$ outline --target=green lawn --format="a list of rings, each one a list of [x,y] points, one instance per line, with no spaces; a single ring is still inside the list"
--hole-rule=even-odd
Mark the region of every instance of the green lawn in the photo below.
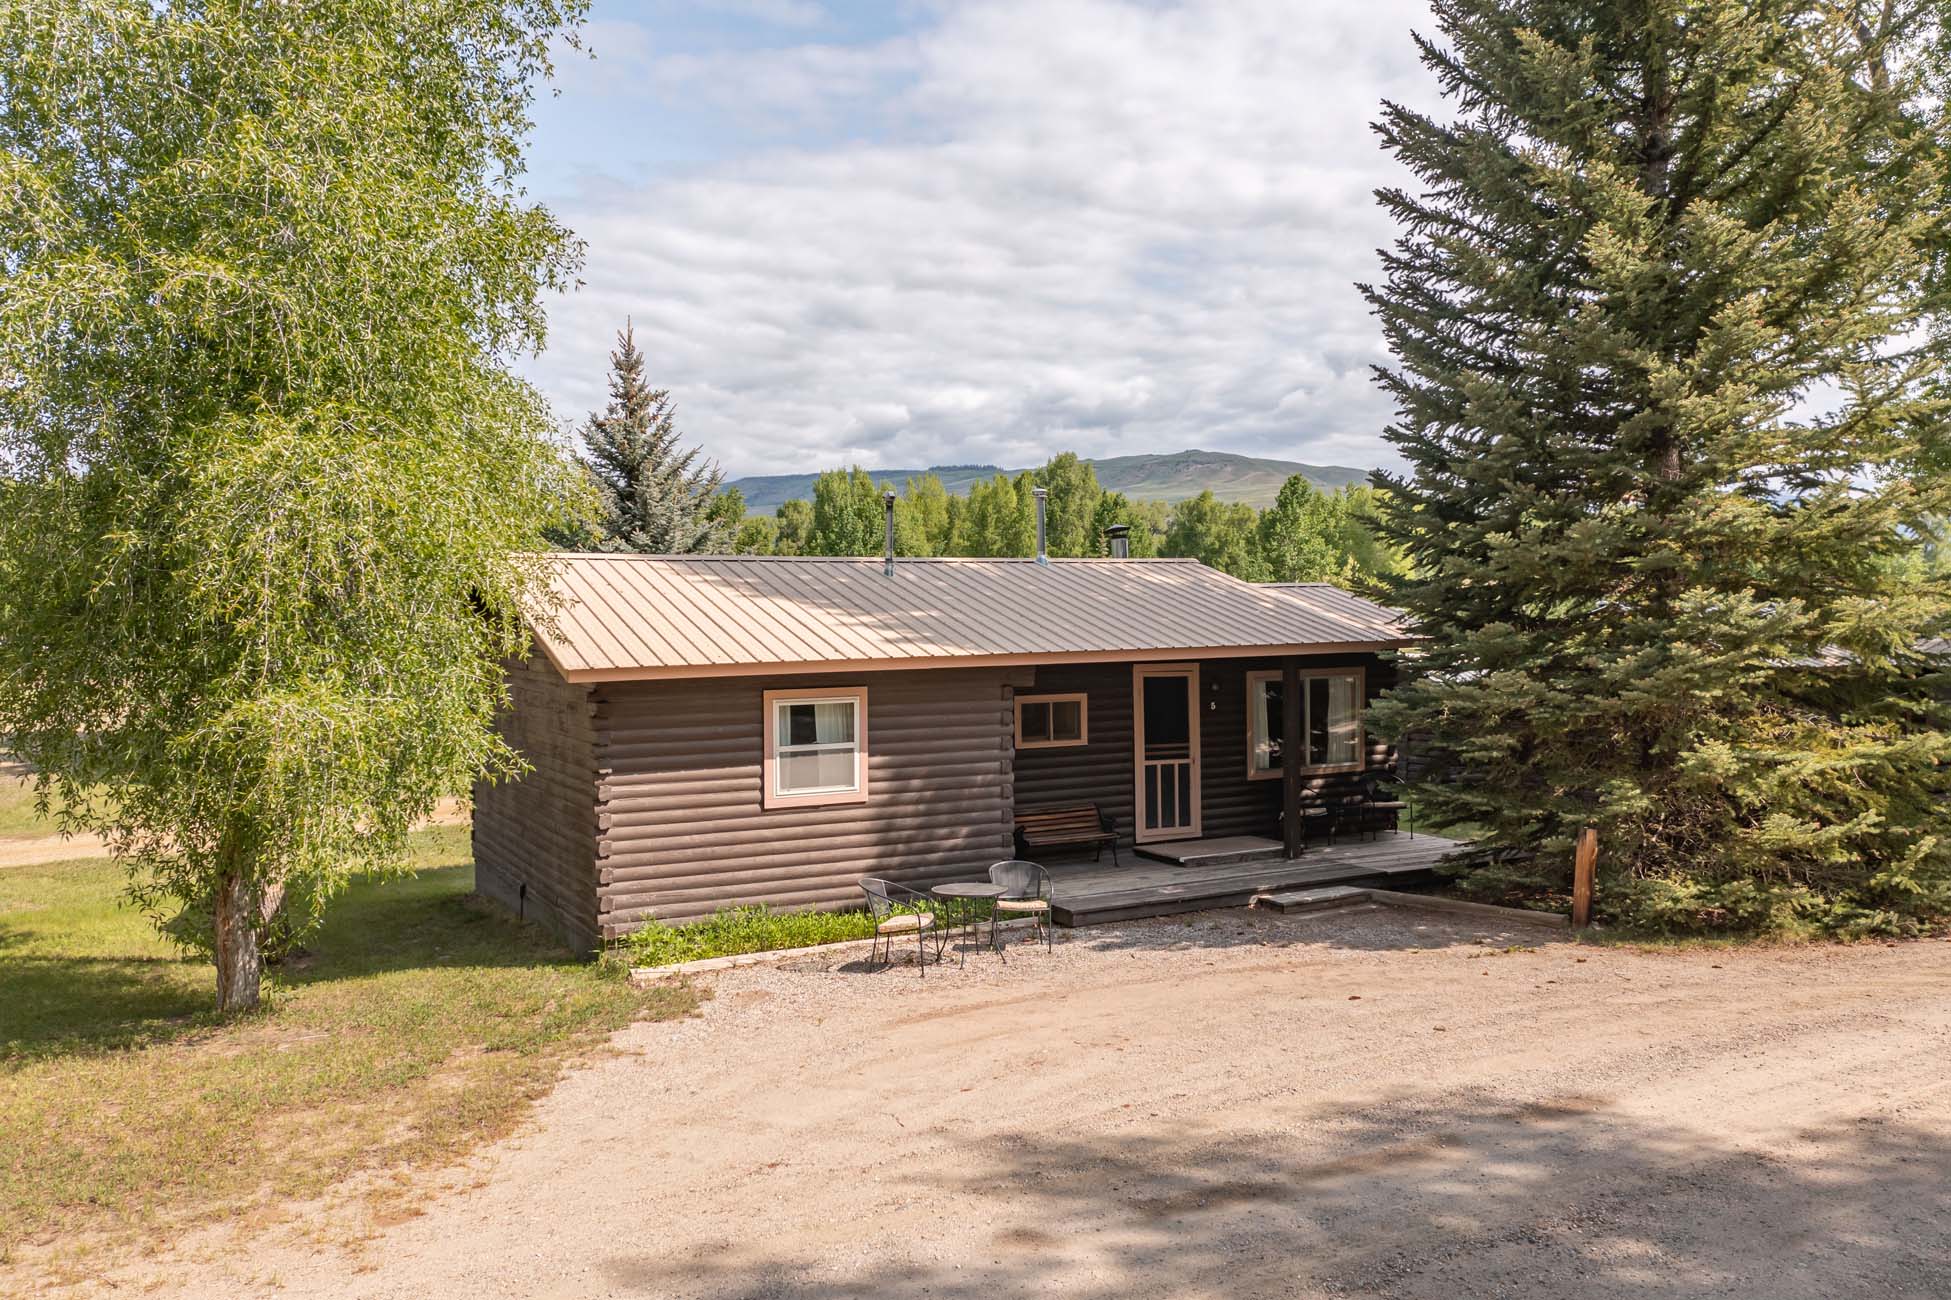
[[[35,792],[31,782],[12,776],[0,774],[0,837],[15,837],[53,835],[57,829],[52,819],[42,819],[37,815]]]
[[[508,1129],[556,1079],[565,1059],[635,1018],[687,1015],[696,999],[683,985],[636,992],[610,968],[574,960],[545,937],[471,897],[472,873],[464,826],[420,832],[417,849],[425,869],[413,878],[358,885],[336,903],[310,950],[279,971],[265,1010],[226,1024],[209,1012],[214,978],[208,964],[183,959],[119,899],[124,875],[102,858],[0,870],[0,1207],[0,1261],[19,1243],[69,1233],[151,1231],[265,1202],[317,1194],[356,1170],[445,1161]]]

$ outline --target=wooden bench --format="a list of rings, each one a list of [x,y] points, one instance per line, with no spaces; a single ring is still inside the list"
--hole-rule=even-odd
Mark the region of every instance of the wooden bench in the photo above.
[[[1015,815],[1015,839],[1019,856],[1029,858],[1034,851],[1050,848],[1092,846],[1099,860],[1104,846],[1112,847],[1115,865],[1122,866],[1118,856],[1118,839],[1114,821],[1093,803],[1073,805],[1053,805],[1018,809]]]

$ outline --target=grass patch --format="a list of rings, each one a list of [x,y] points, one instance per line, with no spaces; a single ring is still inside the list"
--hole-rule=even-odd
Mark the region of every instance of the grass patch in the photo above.
[[[1805,948],[1820,944],[1833,946],[1838,942],[1834,937],[1812,932],[1750,931],[1714,934],[1671,934],[1607,922],[1578,933],[1582,941],[1597,946],[1648,954],[1673,954],[1734,952]],[[1892,941],[1879,937],[1862,942],[1887,943]]]
[[[0,775],[0,837],[53,836],[58,829],[54,819],[39,817],[36,807],[36,792],[31,780],[14,776]]]
[[[864,911],[777,913],[760,904],[718,911],[704,920],[675,925],[652,922],[624,938],[620,956],[634,967],[663,966],[708,958],[770,951],[869,938],[874,934],[874,918]]]
[[[0,870],[0,1157],[0,1260],[11,1244],[63,1234],[172,1228],[261,1203],[318,1195],[349,1174],[407,1163],[440,1163],[507,1131],[554,1082],[565,1059],[636,1018],[686,1015],[696,998],[684,985],[637,991],[604,966],[576,960],[540,932],[473,898],[466,827],[439,827],[416,834],[417,877],[358,884],[336,903],[315,941],[276,972],[264,1009],[226,1022],[210,1012],[215,980],[208,964],[183,958],[120,900],[123,871],[103,858]]]

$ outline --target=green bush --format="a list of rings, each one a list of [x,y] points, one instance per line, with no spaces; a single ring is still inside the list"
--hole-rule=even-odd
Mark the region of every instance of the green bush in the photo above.
[[[1654,874],[1601,868],[1595,896],[1595,917],[1619,930],[1672,937],[1722,934],[1854,940],[1875,937],[1907,937],[1936,930],[1951,916],[1951,882],[1934,856],[1935,838],[1901,862],[1873,874],[1852,888],[1791,878],[1761,879],[1743,876],[1713,880],[1690,874]],[[1569,872],[1540,869],[1536,856],[1477,851],[1457,854],[1439,868],[1451,889],[1476,901],[1562,912],[1570,909]]]
[[[632,966],[663,966],[706,958],[800,947],[872,937],[874,919],[865,911],[777,913],[761,904],[724,909],[703,920],[674,925],[653,921],[623,939],[620,956]]]
[[[1742,933],[1851,939],[1913,936],[1931,928],[1951,905],[1942,888],[1912,892],[1856,890],[1827,895],[1798,882],[1738,880],[1711,882],[1682,878],[1619,878],[1600,881],[1598,911],[1602,918],[1626,928],[1667,935]]]

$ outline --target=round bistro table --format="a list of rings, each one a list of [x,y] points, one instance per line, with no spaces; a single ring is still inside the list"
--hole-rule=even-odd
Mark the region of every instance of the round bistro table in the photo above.
[[[996,901],[1007,891],[1004,886],[986,881],[946,882],[929,891],[935,897],[954,904],[957,928],[972,940],[978,935],[984,911],[989,924],[990,946],[996,951],[1001,951],[996,942]],[[959,951],[959,962],[966,964],[966,946]]]

